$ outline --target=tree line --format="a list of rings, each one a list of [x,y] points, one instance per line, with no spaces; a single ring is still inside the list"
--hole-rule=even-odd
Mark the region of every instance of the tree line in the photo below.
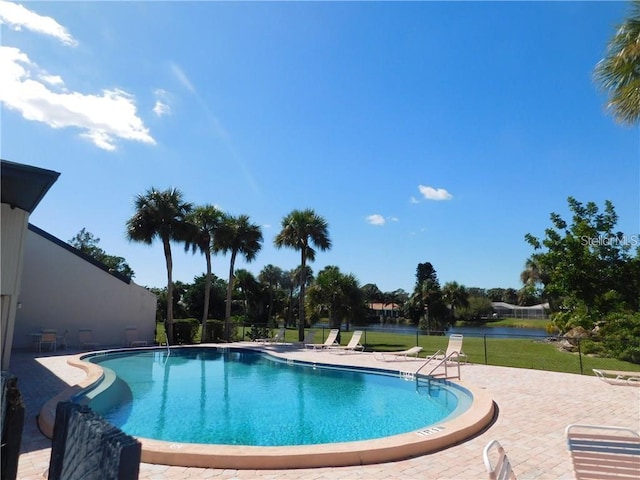
[[[208,317],[224,315],[224,338],[229,340],[229,323],[234,307],[247,318],[271,322],[280,317],[286,325],[299,324],[299,340],[303,339],[308,313],[312,320],[326,313],[332,326],[362,318],[364,305],[376,302],[397,309],[410,321],[427,330],[444,330],[457,320],[481,320],[491,313],[491,300],[524,305],[548,302],[553,323],[563,332],[579,327],[603,338],[604,353],[640,363],[640,234],[626,235],[615,230],[618,217],[611,202],[606,201],[603,212],[594,202],[584,204],[569,196],[568,202],[572,218],[571,224],[556,213],[551,214],[551,225],[541,239],[531,234],[524,236],[535,252],[527,259],[521,278],[523,286],[520,290],[467,288],[452,281],[441,287],[432,263],[420,263],[416,270],[416,282],[412,294],[400,290],[382,293],[373,283],[360,287],[353,274],[343,274],[337,266],[327,266],[315,276],[307,264],[315,260],[316,252],[331,249],[327,221],[312,210],[294,210],[283,218],[280,231],[274,239],[276,248],[291,248],[300,252],[300,265],[296,270],[286,272],[273,265],[266,266],[256,279],[246,270],[233,270],[238,254],[250,263],[262,248],[263,236],[260,228],[245,215],[229,215],[210,205],[196,206],[184,201],[182,192],[176,189],[162,191],[153,188],[135,198],[135,214],[126,222],[129,240],[152,244],[156,239],[162,243],[167,269],[167,288],[155,292],[166,299],[163,315],[171,339],[174,314],[202,314],[203,337]],[[607,109],[620,124],[636,126],[640,116],[640,1],[633,0],[629,14],[608,43],[606,56],[596,65],[594,80],[608,96]],[[201,252],[206,259],[206,274],[195,279],[191,286],[172,280],[171,241],[183,243],[186,251]],[[83,229],[70,243],[113,269],[130,277],[135,275],[123,258],[108,255],[96,245],[100,240]],[[226,282],[211,273],[211,256],[218,253],[230,254],[229,276]],[[174,302],[174,289],[180,293]]]

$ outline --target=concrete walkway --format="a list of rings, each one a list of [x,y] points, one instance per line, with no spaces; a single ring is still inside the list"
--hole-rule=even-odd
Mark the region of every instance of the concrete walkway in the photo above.
[[[469,364],[462,366],[462,379],[490,392],[499,408],[498,419],[486,432],[464,443],[433,454],[397,462],[365,466],[269,471],[207,469],[141,464],[139,478],[152,480],[197,479],[298,479],[318,480],[339,479],[423,479],[475,480],[488,478],[482,461],[482,450],[491,439],[498,439],[506,449],[519,479],[573,479],[564,437],[564,428],[571,423],[609,424],[640,430],[640,387],[610,385],[590,376]],[[49,354],[29,352],[12,352],[10,371],[16,374],[27,408],[18,475],[19,480],[41,480],[48,467],[50,455],[50,441],[40,434],[35,419],[43,404],[64,389],[84,378],[84,372],[66,365],[68,351]],[[321,363],[349,363],[379,367],[385,365],[370,354],[335,355],[329,353],[277,348],[278,354],[295,359],[317,361]],[[403,370],[415,369],[421,362],[393,362]]]

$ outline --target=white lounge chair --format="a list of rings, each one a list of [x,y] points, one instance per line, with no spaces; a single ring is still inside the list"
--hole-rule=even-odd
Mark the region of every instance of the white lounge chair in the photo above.
[[[491,440],[485,447],[483,453],[483,458],[490,480],[518,480],[514,472],[504,449],[497,440]]]
[[[320,344],[307,344],[306,347],[311,348],[315,350],[323,349],[332,346],[338,345],[337,340],[336,342],[339,331],[339,329],[331,329],[324,343]]]
[[[409,349],[401,351],[379,352],[374,353],[374,358],[385,361],[409,360],[411,357],[418,358],[419,354],[424,348],[419,346],[415,346]]]
[[[364,346],[360,342],[363,332],[364,331],[359,330],[355,330],[348,344],[344,346],[338,345],[331,346],[327,347],[331,352],[357,352],[355,351],[364,352]]]
[[[143,346],[147,346],[147,340],[140,340],[138,336],[137,327],[125,327],[125,346],[130,347]]]
[[[265,344],[270,343],[284,343],[285,333],[285,328],[281,328],[273,337],[260,339],[256,339],[256,342],[265,343]]]
[[[613,385],[637,386],[640,387],[640,372],[625,371],[594,369],[592,370],[598,378]]]
[[[305,334],[305,335],[304,339],[300,342],[295,342],[292,344],[296,347],[302,347],[304,348],[305,346],[313,344],[314,338],[316,333],[315,330],[308,330]]]
[[[445,351],[439,350],[430,356],[426,361],[447,359],[454,361],[465,363],[467,362],[467,355],[462,350],[463,338],[463,334],[450,334],[447,348]]]
[[[597,425],[571,424],[565,430],[567,445],[571,458],[575,480],[608,479],[620,478],[625,479],[640,478],[640,434],[633,430],[621,427]]]
[[[81,350],[96,348],[100,345],[93,338],[92,329],[79,329],[78,332],[79,345]]]

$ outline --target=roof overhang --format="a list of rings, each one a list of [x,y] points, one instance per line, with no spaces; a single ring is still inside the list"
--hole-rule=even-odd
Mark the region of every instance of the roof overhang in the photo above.
[[[48,191],[58,178],[60,173],[54,171],[8,161],[4,160],[0,160],[1,184],[1,202],[9,205],[13,208],[19,208],[31,214]]]

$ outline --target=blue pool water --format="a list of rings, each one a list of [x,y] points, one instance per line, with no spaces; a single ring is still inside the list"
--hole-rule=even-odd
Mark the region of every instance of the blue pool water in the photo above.
[[[174,442],[266,446],[315,444],[371,439],[418,430],[460,413],[470,405],[470,395],[465,390],[444,382],[417,383],[394,376],[355,370],[318,367],[280,360],[262,353],[239,349],[184,348],[172,350],[168,358],[166,350],[115,353],[93,357],[88,360],[115,372],[118,379],[110,389],[117,392],[117,400],[101,401],[91,406],[113,423],[131,435]]]

